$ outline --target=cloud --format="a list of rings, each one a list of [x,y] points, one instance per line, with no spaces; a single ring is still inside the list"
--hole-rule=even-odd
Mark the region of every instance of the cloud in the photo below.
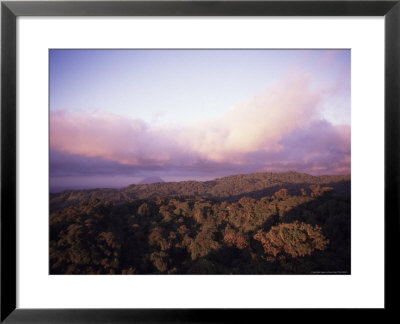
[[[311,124],[309,127],[297,129],[283,138],[281,142],[282,148],[279,152],[273,152],[265,156],[266,164],[265,169],[273,171],[282,171],[293,170],[315,174],[350,173],[351,151],[351,143],[350,136],[351,130],[349,125],[333,125],[325,121],[319,121]]]
[[[248,101],[236,106],[219,118],[212,120],[201,121],[191,126],[190,130],[184,130],[186,142],[185,146],[194,148],[204,158],[216,161],[226,161],[235,156],[251,151],[260,150],[276,150],[280,148],[279,141],[287,134],[299,127],[306,125],[316,118],[316,112],[321,99],[321,93],[309,91],[309,81],[307,77],[288,79],[268,88],[262,93]]]
[[[262,93],[247,101],[237,105],[219,117],[181,125],[173,125],[154,127],[139,119],[131,119],[109,113],[99,112],[87,113],[64,111],[51,111],[50,120],[51,173],[55,176],[59,174],[76,174],[88,172],[128,174],[138,173],[143,174],[157,170],[161,171],[190,174],[216,173],[217,175],[242,172],[275,171],[296,170],[315,174],[328,173],[344,173],[350,171],[350,125],[336,126],[320,119],[319,109],[326,98],[326,92],[310,87],[310,79],[304,74],[299,74],[285,79],[268,88]]]

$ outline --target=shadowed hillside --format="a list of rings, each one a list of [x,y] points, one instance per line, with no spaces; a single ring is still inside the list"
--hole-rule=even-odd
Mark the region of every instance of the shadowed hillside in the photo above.
[[[307,174],[294,172],[286,172],[284,173],[259,173],[239,175],[234,175],[204,182],[194,181],[172,182],[166,182],[147,184],[131,185],[127,187],[119,189],[108,189],[70,190],[59,193],[50,194],[50,205],[52,211],[56,209],[74,205],[88,199],[96,199],[117,202],[122,202],[159,197],[169,197],[173,196],[194,197],[211,198],[221,200],[235,201],[245,196],[255,198],[259,198],[272,195],[278,190],[282,188],[287,188],[290,194],[297,195],[302,188],[309,191],[309,185],[328,185],[334,189],[336,194],[350,195],[350,175],[324,176],[312,176]]]

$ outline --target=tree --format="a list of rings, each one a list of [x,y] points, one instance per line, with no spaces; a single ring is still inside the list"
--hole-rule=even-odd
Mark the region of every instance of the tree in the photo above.
[[[150,214],[150,209],[147,203],[145,202],[139,206],[138,211],[138,215],[141,216],[150,216],[151,212]]]
[[[329,240],[324,237],[322,230],[318,225],[314,226],[304,223],[296,222],[292,223],[286,223],[271,227],[270,231],[266,233],[260,230],[254,235],[254,239],[260,241],[264,249],[265,258],[270,261],[274,261],[278,258],[283,259],[287,257],[291,257],[295,258],[310,255],[316,250],[325,250],[329,244]]]
[[[240,233],[238,233],[228,225],[225,229],[224,234],[223,240],[229,247],[234,246],[239,249],[243,249],[247,247],[248,247],[249,243],[248,241],[248,237]]]
[[[288,189],[283,188],[279,190],[280,191],[275,192],[275,196],[277,199],[281,199],[283,200],[288,198]]]
[[[216,229],[211,227],[207,227],[203,226],[202,230],[198,234],[194,240],[191,243],[189,247],[191,255],[192,260],[194,260],[201,256],[205,256],[213,250],[217,250],[221,245],[216,241],[215,242],[215,237]]]
[[[154,252],[150,255],[150,259],[157,270],[161,272],[164,272],[168,270],[168,266],[170,261],[168,257],[168,254],[163,251],[159,251],[161,252]]]

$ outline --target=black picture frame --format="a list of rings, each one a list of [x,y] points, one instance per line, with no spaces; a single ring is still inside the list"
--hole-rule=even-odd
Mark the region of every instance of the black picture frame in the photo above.
[[[260,309],[233,309],[95,309],[16,309],[16,192],[17,188],[16,177],[16,36],[16,17],[21,16],[385,16],[385,22],[385,306],[384,310],[377,310],[380,317],[382,312],[395,311],[397,305],[395,295],[399,283],[397,269],[394,265],[398,253],[397,242],[399,235],[399,215],[400,207],[399,182],[400,178],[399,165],[400,145],[399,141],[400,113],[400,0],[388,1],[284,1],[265,1],[96,1],[1,1],[1,8],[1,318],[1,322],[10,323],[132,323],[164,322],[185,323],[208,322],[234,322],[243,316],[253,321],[264,316],[266,311],[275,312],[280,310]]]

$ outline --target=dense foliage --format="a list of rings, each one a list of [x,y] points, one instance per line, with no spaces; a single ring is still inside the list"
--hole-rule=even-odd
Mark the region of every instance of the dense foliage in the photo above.
[[[189,182],[133,186],[119,190],[103,189],[87,191],[70,191],[50,196],[50,273],[55,274],[266,274],[331,272],[350,273],[350,179],[343,176],[333,177],[315,177],[293,173],[278,174],[258,174],[228,177],[215,180],[215,186],[208,187],[207,191],[193,192],[205,186],[203,182]],[[271,195],[259,195],[271,189],[277,190]],[[123,196],[128,192],[132,192],[129,198]],[[271,179],[275,179],[275,184],[271,185]]]

